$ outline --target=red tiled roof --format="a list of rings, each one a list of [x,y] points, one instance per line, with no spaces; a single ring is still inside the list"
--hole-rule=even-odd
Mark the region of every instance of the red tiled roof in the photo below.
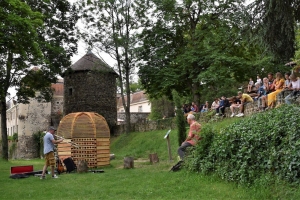
[[[64,86],[63,81],[60,81],[63,79],[60,79],[57,83],[53,84],[51,84],[51,88],[53,89],[53,95],[56,96],[63,96],[64,92]]]

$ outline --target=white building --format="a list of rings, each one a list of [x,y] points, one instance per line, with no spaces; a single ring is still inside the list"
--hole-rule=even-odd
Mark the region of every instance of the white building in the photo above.
[[[130,95],[130,112],[133,113],[138,113],[136,112],[143,113],[150,113],[151,111],[151,104],[144,91],[140,91]],[[124,109],[121,96],[119,94],[117,101],[117,112],[120,113],[125,112],[125,109]],[[127,100],[127,96],[124,96],[125,102],[125,104]]]

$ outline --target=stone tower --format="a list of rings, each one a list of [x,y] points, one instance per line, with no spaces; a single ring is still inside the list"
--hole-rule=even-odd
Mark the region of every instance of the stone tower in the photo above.
[[[111,130],[116,124],[117,118],[117,113],[116,92],[117,88],[116,83],[117,74],[111,67],[106,64],[95,55],[91,52],[89,52],[67,69],[63,75],[64,77],[64,105],[63,114],[66,115],[70,113],[77,112],[95,112],[103,116],[106,120]]]

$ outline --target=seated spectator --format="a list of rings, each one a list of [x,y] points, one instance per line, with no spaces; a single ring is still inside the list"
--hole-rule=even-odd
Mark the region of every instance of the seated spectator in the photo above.
[[[253,99],[249,95],[244,93],[244,95],[240,90],[238,93],[238,97],[241,101],[241,104],[240,105],[234,104],[230,106],[231,113],[232,111],[231,117],[235,117],[234,108],[239,108],[239,114],[235,115],[238,117],[240,117],[244,116],[244,106],[248,103],[253,102]]]
[[[254,83],[251,77],[249,80],[249,81],[247,90],[249,94],[252,90],[252,86],[253,88]]]
[[[269,86],[269,90],[268,93],[270,93],[274,91],[275,91],[275,81],[273,75],[273,73],[268,73]]]
[[[257,91],[262,84],[262,81],[259,75],[257,75],[257,80],[255,84],[255,86],[259,85],[259,87],[256,87]]]
[[[213,102],[211,108],[211,110],[214,110],[219,107],[219,100],[217,97]]]
[[[209,104],[207,100],[206,102],[202,107],[201,112],[207,112],[209,109]]]
[[[217,117],[219,115],[224,117],[225,115],[224,116],[225,110],[225,108],[230,106],[229,101],[225,96],[222,96],[221,99],[220,103],[218,108],[216,108],[216,113]]]
[[[199,109],[197,105],[193,102],[192,101],[192,105],[194,108],[194,112],[199,112]]]
[[[285,82],[281,73],[279,72],[276,73],[276,78],[273,83],[275,87],[275,91],[272,92],[268,94],[266,98],[263,98],[263,105],[266,106],[266,101],[269,109],[271,108],[274,108],[276,100],[277,93],[278,94],[283,90],[284,82]]]
[[[278,99],[278,104],[284,103],[283,102],[284,98],[287,94],[286,91],[288,91],[289,85],[291,81],[290,80],[290,74],[291,76],[290,72],[286,72],[285,75],[285,82],[283,88],[283,90],[276,96],[280,99]]]
[[[259,87],[258,91],[257,92],[257,96],[254,98],[258,101],[257,104],[258,106],[257,111],[260,110],[262,110],[262,98],[267,95],[267,92],[269,88],[269,83],[268,78],[264,77],[266,78],[263,78],[263,85]]]
[[[299,95],[300,91],[300,80],[298,79],[297,78],[294,74],[291,74],[290,77],[291,82],[288,87],[288,91],[289,90],[293,92],[284,98],[286,99],[284,99],[286,104],[291,104],[291,102],[290,101]]]

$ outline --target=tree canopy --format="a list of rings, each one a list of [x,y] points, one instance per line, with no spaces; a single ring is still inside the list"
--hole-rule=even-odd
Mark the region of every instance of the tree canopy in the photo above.
[[[58,74],[62,72],[64,68],[70,66],[70,58],[77,50],[77,40],[75,36],[74,28],[77,21],[77,10],[66,0],[30,0],[26,1],[16,0],[5,0],[0,3],[1,6],[0,11],[1,20],[0,25],[0,41],[1,45],[0,54],[1,76],[0,82],[1,90],[0,97],[1,105],[0,109],[1,115],[1,119],[3,158],[8,160],[8,153],[6,121],[6,97],[8,94],[8,88],[15,87],[17,91],[17,101],[23,103],[28,103],[30,98],[35,98],[36,90],[40,91],[39,99],[49,101],[52,96],[52,92],[49,87],[51,83],[55,83]]]

